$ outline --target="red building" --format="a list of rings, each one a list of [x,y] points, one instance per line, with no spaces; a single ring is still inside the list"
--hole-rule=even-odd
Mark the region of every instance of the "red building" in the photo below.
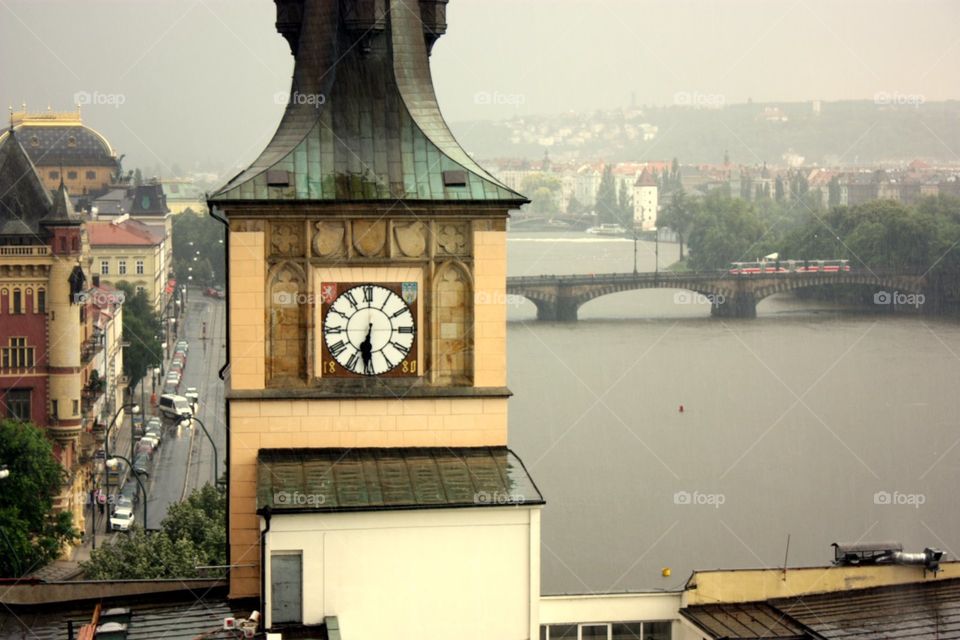
[[[82,529],[84,497],[90,480],[89,468],[94,442],[96,391],[88,382],[98,342],[93,330],[91,301],[88,292],[89,254],[82,217],[74,211],[64,184],[52,192],[46,188],[17,135],[6,135],[0,143],[0,417],[31,422],[46,429],[53,441],[55,454],[67,472],[67,481],[55,503],[58,508],[74,512],[74,523]],[[81,443],[81,435],[87,432],[85,442]]]

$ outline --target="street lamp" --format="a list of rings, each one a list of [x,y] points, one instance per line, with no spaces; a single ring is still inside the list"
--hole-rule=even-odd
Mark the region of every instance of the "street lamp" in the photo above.
[[[5,467],[1,467],[3,468],[0,468],[0,479],[5,479],[9,477],[10,473],[9,469]]]
[[[143,505],[143,527],[145,531],[147,528],[147,494],[138,473],[134,470],[131,462],[126,458],[117,454],[112,458],[108,459],[105,463],[105,468],[114,469],[118,467],[120,460],[127,464],[137,482],[140,491],[142,495]]]
[[[185,426],[189,426],[191,421],[196,421],[200,426],[210,443],[213,450],[214,462],[214,487],[216,487],[219,480],[218,469],[218,454],[216,446],[213,441],[203,422],[198,417],[193,416],[191,417],[185,417],[181,419],[180,424]]]

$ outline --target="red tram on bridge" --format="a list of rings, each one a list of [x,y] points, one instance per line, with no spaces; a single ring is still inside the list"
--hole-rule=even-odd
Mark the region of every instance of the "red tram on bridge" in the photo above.
[[[732,262],[728,272],[732,275],[750,275],[784,273],[827,273],[850,272],[849,260],[841,259],[795,260],[777,260],[765,260],[750,262]]]

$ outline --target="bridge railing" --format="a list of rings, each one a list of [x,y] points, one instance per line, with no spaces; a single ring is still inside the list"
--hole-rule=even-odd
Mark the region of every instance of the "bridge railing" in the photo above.
[[[754,280],[762,278],[793,278],[802,279],[811,277],[853,275],[882,278],[887,277],[918,277],[924,275],[917,273],[907,273],[890,269],[857,269],[849,271],[827,272],[796,272],[745,274],[732,274],[726,269],[709,271],[616,273],[549,275],[523,276],[508,277],[507,282],[509,286],[552,285],[565,284],[570,285],[595,283],[642,282],[687,282],[701,280],[729,279],[734,280]]]

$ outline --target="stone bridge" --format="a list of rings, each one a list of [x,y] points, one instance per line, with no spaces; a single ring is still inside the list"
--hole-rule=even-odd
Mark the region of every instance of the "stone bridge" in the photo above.
[[[593,299],[614,293],[632,290],[654,288],[687,290],[705,296],[712,304],[711,312],[713,316],[750,318],[756,317],[756,304],[770,295],[811,287],[840,284],[869,286],[888,293],[923,294],[927,284],[924,276],[872,270],[858,270],[845,272],[825,273],[777,273],[746,275],[733,275],[723,271],[697,272],[677,272],[510,277],[507,281],[507,294],[526,297],[537,306],[537,319],[555,321],[576,321],[579,307]]]

